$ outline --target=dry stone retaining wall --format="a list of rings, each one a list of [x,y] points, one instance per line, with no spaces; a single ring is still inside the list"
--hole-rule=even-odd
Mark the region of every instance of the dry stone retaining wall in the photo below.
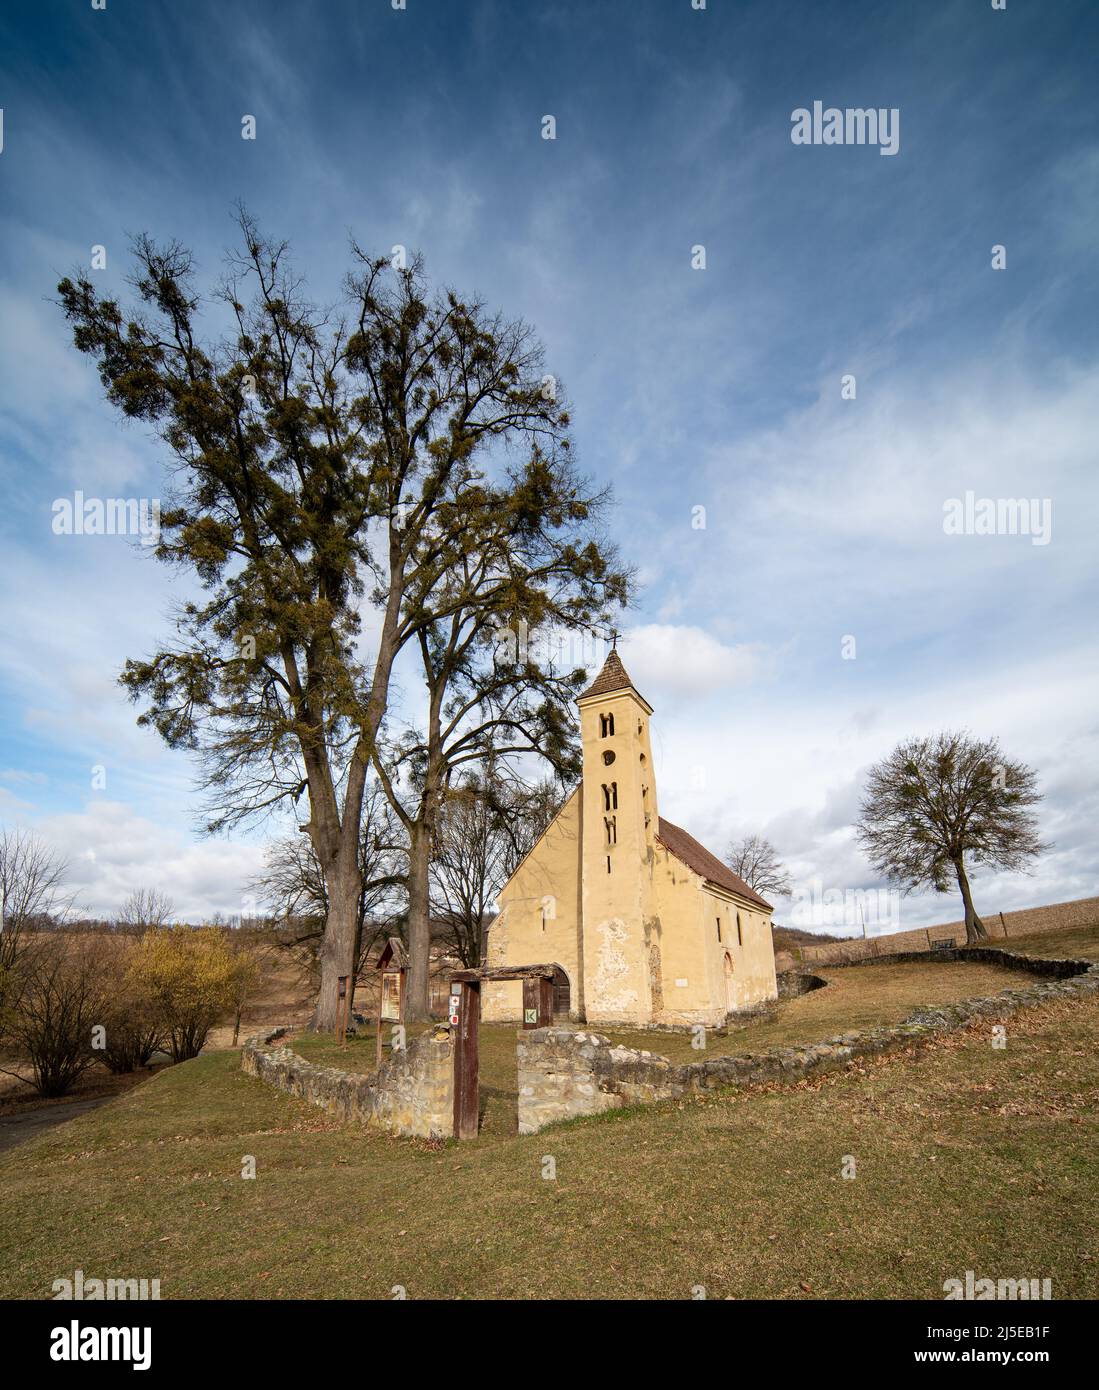
[[[248,1040],[242,1049],[242,1070],[295,1096],[323,1108],[341,1120],[382,1127],[398,1135],[437,1138],[453,1136],[453,1044],[448,1030],[439,1028],[414,1039],[405,1050],[391,1052],[377,1074],[352,1073],[313,1064],[289,1048],[275,1044],[289,1030],[282,1027]]]
[[[936,1034],[962,1028],[978,1017],[1000,1017],[1061,997],[1077,998],[1099,991],[1099,964],[1077,960],[1036,960],[989,948],[935,953],[945,959],[983,959],[1043,976],[1042,982],[988,996],[914,1011],[899,1025],[843,1034],[812,1045],[777,1048],[760,1053],[718,1057],[682,1066],[649,1052],[622,1047],[593,1032],[548,1028],[520,1033],[518,1044],[519,1132],[532,1134],[557,1121],[634,1104],[658,1101],[729,1086],[747,1086],[776,1081],[794,1081],[843,1066],[855,1058],[873,1056],[911,1046]],[[915,952],[910,958],[927,960],[927,953]]]
[[[827,981],[813,974],[791,970],[776,973],[777,996],[779,1000],[793,998],[826,986]]]

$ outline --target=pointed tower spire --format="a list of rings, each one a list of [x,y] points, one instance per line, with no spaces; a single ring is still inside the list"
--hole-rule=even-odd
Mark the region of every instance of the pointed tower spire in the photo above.
[[[577,699],[582,700],[592,696],[605,695],[619,691],[630,690],[642,700],[618,655],[616,647],[612,647],[600,672],[592,683]]]

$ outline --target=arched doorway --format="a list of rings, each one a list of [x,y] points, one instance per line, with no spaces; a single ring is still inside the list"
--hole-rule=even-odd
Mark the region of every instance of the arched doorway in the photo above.
[[[724,971],[725,1009],[727,1014],[733,1012],[735,1008],[735,990],[733,961],[730,953],[726,952],[724,956]]]
[[[555,1018],[568,1018],[571,1007],[571,986],[568,976],[562,968],[558,967],[553,980],[553,1013]]]

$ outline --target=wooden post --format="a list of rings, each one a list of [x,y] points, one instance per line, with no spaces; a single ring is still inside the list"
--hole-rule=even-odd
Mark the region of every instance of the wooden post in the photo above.
[[[541,1026],[539,1022],[539,980],[530,978],[523,978],[522,983],[523,1030],[531,1030]]]
[[[348,1016],[348,978],[345,974],[338,977],[337,1030],[337,1041],[341,1046],[345,1045]]]
[[[451,993],[459,994],[458,1021],[454,1026],[454,1135],[458,1140],[476,1138],[478,1132],[479,1104],[478,1054],[479,1046],[480,981],[463,981],[451,984]]]

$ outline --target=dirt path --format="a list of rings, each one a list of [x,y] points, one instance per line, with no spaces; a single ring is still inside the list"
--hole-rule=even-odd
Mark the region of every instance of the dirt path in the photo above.
[[[10,1114],[0,1114],[0,1152],[14,1147],[57,1125],[99,1106],[116,1097],[117,1092],[18,1111]]]

